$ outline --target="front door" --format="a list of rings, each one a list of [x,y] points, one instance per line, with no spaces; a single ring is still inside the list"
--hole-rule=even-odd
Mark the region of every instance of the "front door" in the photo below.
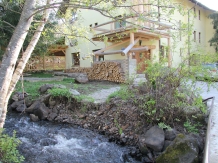
[[[147,51],[141,52],[139,52],[135,53],[135,58],[137,62],[137,73],[143,73],[145,71],[146,67],[146,62],[145,64],[146,60],[150,60],[150,50]]]

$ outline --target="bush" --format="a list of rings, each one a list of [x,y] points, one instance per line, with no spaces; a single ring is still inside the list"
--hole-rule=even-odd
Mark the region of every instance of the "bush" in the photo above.
[[[60,88],[51,88],[53,89],[49,89],[48,92],[52,95],[50,96],[57,97],[68,97],[66,98],[70,99],[72,95],[71,94],[68,89],[64,88],[66,89]]]
[[[17,149],[18,145],[22,142],[16,138],[16,133],[14,132],[12,137],[11,137],[7,135],[2,133],[2,129],[0,132],[0,158],[1,162],[6,163],[20,163],[24,161],[24,157],[21,155],[20,155],[18,150]]]

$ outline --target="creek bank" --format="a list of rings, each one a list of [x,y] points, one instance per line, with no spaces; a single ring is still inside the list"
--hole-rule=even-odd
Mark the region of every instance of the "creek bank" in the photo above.
[[[90,102],[78,101],[75,97],[69,100],[65,97],[53,97],[45,92],[53,87],[50,84],[47,88],[43,87],[40,88],[42,95],[40,98],[34,101],[30,101],[27,94],[23,97],[23,93],[15,93],[10,103],[9,109],[19,112],[25,112],[29,114],[32,121],[45,120],[57,122],[74,124],[89,129],[94,130],[109,137],[109,141],[113,141],[121,145],[127,145],[134,146],[129,154],[142,162],[154,162],[155,160],[158,162],[169,162],[174,161],[180,163],[184,162],[189,163],[200,162],[202,159],[205,128],[201,127],[200,134],[188,134],[179,123],[174,125],[174,129],[162,129],[155,124],[151,124],[146,121],[147,118],[143,110],[136,106],[133,101],[127,101],[117,98],[113,98],[107,103],[97,104]],[[175,155],[179,155],[177,158],[173,157]],[[174,151],[174,154],[171,152]]]

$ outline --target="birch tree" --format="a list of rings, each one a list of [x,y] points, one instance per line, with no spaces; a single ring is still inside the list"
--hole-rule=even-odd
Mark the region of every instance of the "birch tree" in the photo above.
[[[18,65],[15,70],[16,61],[17,62],[20,51],[22,47],[27,34],[33,20],[33,15],[35,11],[36,0],[26,0],[24,3],[23,9],[19,22],[9,43],[4,54],[0,70],[0,95],[1,93],[0,100],[0,127],[2,128],[4,124],[6,116],[7,108],[8,101],[13,90],[22,73],[29,58],[35,46],[38,41],[42,31],[44,27],[49,14],[48,13],[49,8],[44,10],[43,18],[36,31],[28,46],[25,51],[22,55],[22,58],[19,60]],[[47,4],[49,4],[51,0],[47,0]]]

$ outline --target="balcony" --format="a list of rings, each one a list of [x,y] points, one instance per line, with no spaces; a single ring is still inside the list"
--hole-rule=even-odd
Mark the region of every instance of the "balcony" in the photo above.
[[[130,38],[130,33],[134,33],[134,37],[136,38],[140,38],[140,40],[145,40],[154,39],[158,40],[161,38],[168,38],[170,37],[169,33],[172,26],[171,24],[163,22],[146,19],[146,22],[142,22],[136,23],[138,22],[137,17],[129,17],[125,19],[120,19],[107,22],[102,24],[96,25],[97,26],[91,28],[95,34],[92,39],[94,41],[105,41],[105,39],[109,42],[116,42],[123,41]]]

